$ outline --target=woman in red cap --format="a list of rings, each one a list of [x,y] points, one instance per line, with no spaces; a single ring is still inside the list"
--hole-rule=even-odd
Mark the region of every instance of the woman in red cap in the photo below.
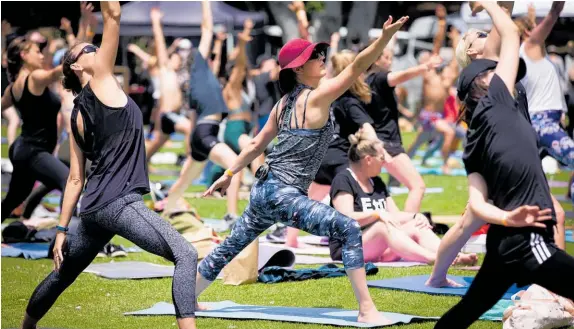
[[[358,55],[351,65],[335,78],[320,82],[325,75],[325,63],[326,43],[314,43],[300,39],[291,40],[281,49],[278,60],[282,69],[280,73],[280,87],[285,95],[271,112],[268,122],[247,148],[242,151],[234,165],[206,191],[205,196],[219,190],[224,193],[234,176],[261,154],[272,140],[277,137],[278,141],[264,165],[260,167],[256,175],[258,179],[251,191],[250,202],[242,216],[238,220],[229,237],[202,261],[198,268],[197,295],[203,291],[229,262],[264,231],[277,221],[316,235],[340,240],[343,246],[342,258],[359,304],[358,322],[385,324],[389,322],[377,310],[368,292],[363,256],[360,227],[356,221],[343,215],[332,208],[308,198],[307,191],[321,163],[333,134],[329,110],[332,102],[345,93],[355,80],[359,78],[380,55],[392,36],[409,18],[403,17],[393,24],[390,16],[384,24],[382,35],[370,46]]]

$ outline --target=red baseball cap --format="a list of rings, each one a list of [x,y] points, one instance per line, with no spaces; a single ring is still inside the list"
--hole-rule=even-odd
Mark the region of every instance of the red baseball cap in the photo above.
[[[278,61],[281,68],[279,79],[279,83],[282,90],[284,90],[283,86],[284,74],[285,70],[299,67],[304,65],[310,58],[316,48],[325,49],[329,48],[329,44],[324,42],[312,43],[310,41],[303,39],[293,39],[286,43],[281,49],[278,56]]]

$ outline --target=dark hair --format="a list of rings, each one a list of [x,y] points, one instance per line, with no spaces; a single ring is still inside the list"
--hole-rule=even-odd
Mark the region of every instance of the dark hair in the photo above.
[[[280,72],[280,87],[282,94],[283,95],[291,93],[294,89],[298,82],[297,81],[296,74],[294,70],[292,69],[285,69]]]
[[[77,56],[73,56],[72,51],[75,47],[72,47],[65,53],[62,62],[62,66],[64,78],[63,77],[62,83],[63,87],[67,90],[72,91],[73,95],[76,95],[82,91],[82,85],[80,80],[71,67],[71,65],[75,63],[76,57]]]
[[[31,47],[34,44],[23,37],[18,37],[11,41],[6,51],[7,55],[7,60],[8,66],[7,68],[9,81],[14,82],[17,78],[18,74],[24,63],[24,61],[21,56],[21,51],[28,51]]]

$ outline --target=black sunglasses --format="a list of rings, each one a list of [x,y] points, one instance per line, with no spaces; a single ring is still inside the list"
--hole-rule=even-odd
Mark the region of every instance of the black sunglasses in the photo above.
[[[326,55],[324,50],[319,50],[315,49],[311,55],[310,60],[320,59],[322,56],[322,58],[326,58]]]
[[[89,44],[85,46],[84,46],[74,60],[74,63],[78,61],[80,57],[84,54],[95,52],[99,49],[98,47],[94,45]]]

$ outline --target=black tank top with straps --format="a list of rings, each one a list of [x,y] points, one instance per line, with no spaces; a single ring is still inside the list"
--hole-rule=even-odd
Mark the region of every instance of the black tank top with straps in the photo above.
[[[10,91],[13,103],[19,113],[22,120],[22,126],[20,139],[30,146],[38,149],[42,151],[53,152],[57,143],[57,116],[61,106],[61,103],[56,95],[47,88],[44,91],[40,96],[33,95],[28,89],[29,74],[26,78],[22,94],[17,102],[14,96],[12,87]]]
[[[147,169],[144,141],[143,122],[141,110],[129,96],[126,106],[117,108],[107,106],[98,99],[88,83],[74,100],[75,106],[71,116],[71,129],[76,142],[87,159],[92,161],[91,172],[87,179],[84,196],[82,200],[81,213],[84,214],[98,210],[120,197],[133,192],[144,194],[149,193],[149,181]],[[82,114],[84,132],[83,137],[79,134],[77,120],[78,111]]]

